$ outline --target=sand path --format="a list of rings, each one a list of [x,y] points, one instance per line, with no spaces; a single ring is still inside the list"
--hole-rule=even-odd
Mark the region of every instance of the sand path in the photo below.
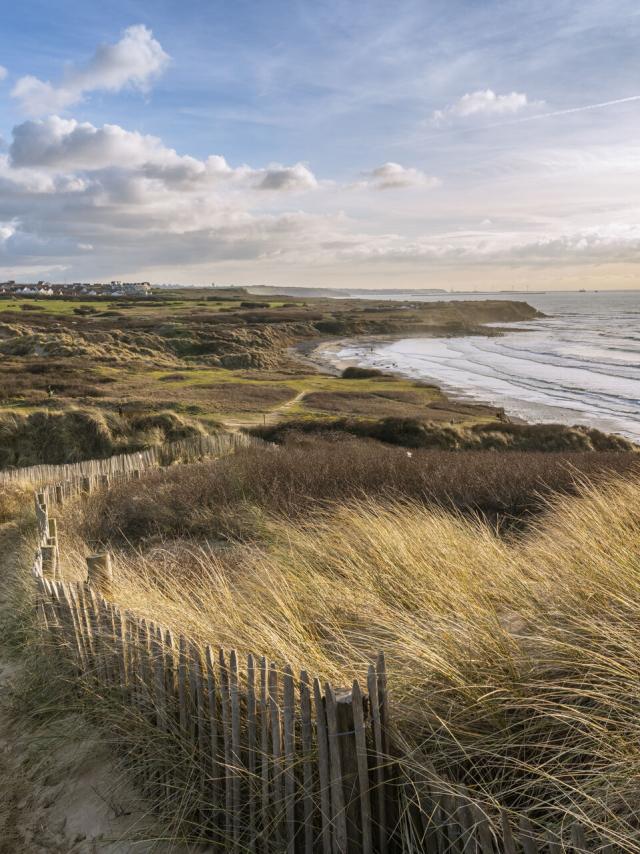
[[[23,714],[16,714],[16,695],[23,690],[28,663],[29,650],[14,651],[0,646],[0,854],[142,854],[161,853],[185,854],[187,848],[164,841],[149,842],[156,834],[147,806],[127,781],[115,762],[112,746],[75,711],[40,715],[38,708],[23,708]],[[18,526],[12,523],[0,526],[0,623],[6,623],[11,605],[9,592],[12,578],[27,571],[24,561],[28,561]]]

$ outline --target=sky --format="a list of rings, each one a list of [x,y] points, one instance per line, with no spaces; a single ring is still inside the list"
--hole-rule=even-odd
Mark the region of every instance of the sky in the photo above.
[[[100,281],[118,279],[191,284],[286,285],[359,288],[542,289],[640,287],[640,10],[637,1],[402,0],[392,3],[375,0],[199,0],[114,0],[100,4],[64,0],[0,2],[0,280]]]

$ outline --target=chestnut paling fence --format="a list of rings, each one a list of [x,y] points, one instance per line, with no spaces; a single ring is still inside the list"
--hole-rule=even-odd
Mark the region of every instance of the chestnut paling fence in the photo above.
[[[22,483],[45,486],[62,485],[69,489],[69,484],[78,484],[79,489],[83,478],[104,478],[130,476],[134,472],[156,467],[166,466],[175,462],[187,463],[221,455],[258,442],[253,438],[241,433],[219,433],[219,434],[195,436],[130,453],[122,454],[102,459],[87,460],[74,463],[56,464],[44,464],[0,470],[0,484]]]
[[[121,704],[124,731],[131,721],[145,737],[133,740],[129,756],[144,789],[165,810],[180,812],[199,838],[214,846],[213,850],[331,854],[411,852],[496,854],[616,851],[620,847],[590,837],[580,823],[568,823],[567,839],[546,834],[523,816],[516,825],[505,811],[486,810],[465,790],[447,783],[435,773],[414,777],[393,747],[384,654],[370,665],[366,681],[342,690],[264,658],[201,645],[142,617],[113,600],[111,558],[107,553],[87,557],[87,583],[65,582],[54,510],[70,496],[108,487],[111,478],[138,478],[141,470],[122,458],[107,471],[106,461],[90,464],[67,480],[49,484],[34,496],[39,544],[32,570],[37,589],[37,611],[43,639],[55,648],[84,687]],[[147,466],[161,464],[154,454]],[[225,448],[230,451],[237,447],[233,439]]]

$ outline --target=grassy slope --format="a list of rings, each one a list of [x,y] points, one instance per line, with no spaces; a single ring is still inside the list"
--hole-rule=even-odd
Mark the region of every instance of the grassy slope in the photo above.
[[[618,839],[621,850],[636,851],[637,777],[640,761],[637,709],[640,674],[637,622],[640,609],[640,493],[635,475],[590,488],[573,481],[570,490],[578,495],[552,498],[547,510],[524,536],[502,538],[490,527],[425,504],[402,462],[381,464],[377,453],[347,465],[346,450],[333,462],[323,449],[324,473],[307,448],[287,463],[281,450],[260,468],[255,458],[152,476],[94,504],[88,532],[103,538],[116,533],[122,522],[143,524],[137,535],[159,532],[189,533],[189,525],[177,526],[175,514],[191,495],[191,533],[213,533],[224,519],[247,519],[250,505],[261,511],[244,530],[260,539],[220,551],[202,541],[151,541],[145,549],[117,554],[117,600],[144,615],[205,642],[252,651],[305,668],[340,685],[362,675],[380,647],[387,653],[396,738],[411,752],[414,770],[432,763],[451,780],[466,784],[490,811],[498,803],[557,829],[570,815]],[[446,499],[453,483],[467,502],[484,490],[493,464],[493,491],[536,493],[535,476],[524,486],[516,457],[504,469],[490,453],[482,463],[467,455],[455,472],[427,470],[423,482]],[[556,489],[562,482],[558,457],[553,456],[555,469],[539,469]],[[351,491],[335,483],[340,469],[353,479]],[[77,572],[83,572],[83,546],[78,542]],[[312,499],[338,499],[320,510]],[[387,498],[382,483],[393,480]]]

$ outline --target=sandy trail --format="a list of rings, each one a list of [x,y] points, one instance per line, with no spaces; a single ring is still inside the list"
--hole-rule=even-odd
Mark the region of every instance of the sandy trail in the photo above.
[[[253,427],[263,425],[272,425],[278,423],[288,410],[304,399],[308,390],[303,390],[289,400],[277,407],[265,413],[252,413],[239,418],[226,419],[224,423],[225,427],[230,430],[238,430],[245,427]]]
[[[167,842],[148,842],[156,835],[147,806],[126,780],[114,762],[112,747],[76,713],[60,713],[37,724],[31,710],[27,708],[22,716],[16,714],[12,701],[24,675],[25,660],[0,647],[0,854],[147,854],[161,852],[185,854],[187,848]],[[18,571],[28,572],[27,566],[21,565],[27,558],[17,526],[12,523],[0,526],[0,575],[4,583],[0,587],[0,621],[6,620],[8,611],[7,583]]]

